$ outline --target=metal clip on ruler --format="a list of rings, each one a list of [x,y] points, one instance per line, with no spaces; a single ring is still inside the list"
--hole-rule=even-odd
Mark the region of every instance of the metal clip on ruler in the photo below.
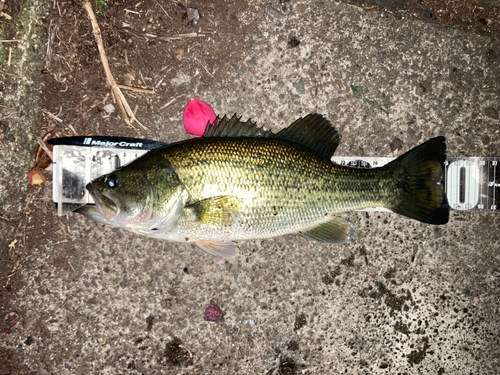
[[[48,142],[54,146],[53,201],[57,204],[58,214],[62,216],[84,205],[94,203],[91,197],[85,188],[87,183],[100,176],[111,172],[143,155],[153,149],[167,145],[167,143],[141,139],[117,137],[94,137],[78,137],[56,138]],[[469,158],[448,158],[445,163],[445,188],[451,209],[461,211],[500,212],[500,177],[497,173],[497,166],[500,161],[500,157],[471,157]],[[371,168],[380,167],[395,159],[387,157],[349,157],[333,156],[332,161],[338,164],[359,168]],[[373,208],[364,211],[390,211],[384,208]]]

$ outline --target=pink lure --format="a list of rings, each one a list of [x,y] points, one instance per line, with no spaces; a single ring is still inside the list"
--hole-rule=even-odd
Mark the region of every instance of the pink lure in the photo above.
[[[200,136],[204,134],[207,124],[212,124],[217,117],[212,107],[208,104],[198,99],[194,98],[189,101],[184,110],[183,117],[183,121],[186,132],[193,135]]]

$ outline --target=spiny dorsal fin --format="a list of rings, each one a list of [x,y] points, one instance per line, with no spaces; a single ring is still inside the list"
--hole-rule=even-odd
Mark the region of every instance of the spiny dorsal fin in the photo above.
[[[266,130],[262,127],[258,127],[255,122],[251,121],[250,119],[245,122],[241,121],[240,118],[235,114],[229,119],[225,116],[212,124],[208,125],[203,136],[204,138],[215,137],[271,137],[275,134],[270,131]]]
[[[288,127],[282,130],[275,135],[274,138],[284,139],[301,144],[325,155],[329,157],[333,156],[334,153],[340,142],[341,136],[328,120],[319,114],[310,114],[305,117],[298,119]]]
[[[208,125],[203,136],[204,138],[217,137],[244,137],[273,138],[282,139],[301,144],[326,156],[331,157],[339,144],[341,138],[339,134],[329,121],[319,114],[310,114],[303,118],[298,119],[288,127],[275,134],[271,131],[257,126],[255,122],[248,120],[244,122],[235,114],[229,120],[226,115],[220,120]]]

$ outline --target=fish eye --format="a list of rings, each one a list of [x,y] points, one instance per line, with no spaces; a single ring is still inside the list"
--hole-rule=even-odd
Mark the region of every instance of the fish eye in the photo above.
[[[104,181],[107,186],[112,189],[117,187],[118,185],[118,183],[116,177],[112,176],[107,176],[109,177],[106,177],[105,181]]]

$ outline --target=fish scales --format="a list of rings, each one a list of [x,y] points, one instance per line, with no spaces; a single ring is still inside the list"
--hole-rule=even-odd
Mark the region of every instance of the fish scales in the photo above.
[[[220,196],[233,196],[241,200],[241,211],[235,213],[240,227],[235,226],[233,236],[241,235],[238,239],[253,238],[257,235],[267,237],[290,233],[324,220],[324,215],[378,205],[383,207],[388,201],[389,194],[394,188],[394,184],[388,171],[383,172],[345,167],[334,164],[329,159],[298,144],[279,139],[243,138],[217,138],[183,143],[161,150],[162,155],[172,166],[194,201],[199,201]],[[228,233],[223,233],[220,237],[227,237]]]

